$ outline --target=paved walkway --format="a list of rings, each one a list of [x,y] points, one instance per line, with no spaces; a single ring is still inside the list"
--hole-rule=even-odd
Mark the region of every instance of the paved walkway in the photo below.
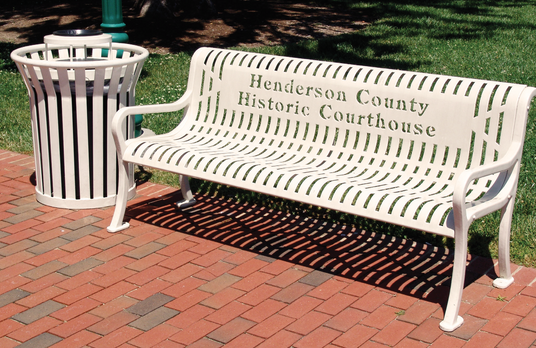
[[[70,210],[53,208],[36,203],[32,181],[34,160],[27,156],[0,150],[0,347],[108,348],[117,347],[223,347],[413,347],[535,347],[536,335],[536,269],[514,266],[515,284],[505,290],[494,289],[490,284],[495,275],[495,260],[471,256],[461,312],[466,323],[453,333],[443,333],[438,327],[446,303],[451,257],[447,250],[280,213],[202,196],[198,205],[182,212],[172,206],[177,190],[164,186],[145,183],[138,188],[138,197],[129,203],[127,211],[132,227],[115,235],[105,231],[114,209]]]

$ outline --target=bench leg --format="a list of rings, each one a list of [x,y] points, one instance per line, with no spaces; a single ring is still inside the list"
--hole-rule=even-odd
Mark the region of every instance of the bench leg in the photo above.
[[[510,233],[514,203],[513,197],[506,206],[501,211],[501,218],[499,234],[499,253],[498,257],[499,269],[499,277],[492,282],[494,286],[502,289],[506,288],[514,282],[514,278],[512,277],[510,265]]]
[[[458,236],[455,241],[455,248],[454,261],[451,282],[449,297],[443,321],[440,323],[440,327],[443,331],[452,332],[463,324],[463,318],[457,314],[459,313],[464,285],[467,259],[467,228],[464,228],[465,232]]]
[[[110,226],[108,226],[107,231],[113,233],[123,230],[129,227],[129,225],[127,222],[123,222],[128,198],[128,163],[121,161],[122,162],[119,166],[119,170],[118,191],[116,199],[116,204],[115,209]]]
[[[189,182],[189,178],[188,177],[183,175],[179,175],[180,185],[183,198],[183,200],[179,201],[176,203],[179,208],[186,208],[195,204],[197,202],[196,201],[192,194]]]

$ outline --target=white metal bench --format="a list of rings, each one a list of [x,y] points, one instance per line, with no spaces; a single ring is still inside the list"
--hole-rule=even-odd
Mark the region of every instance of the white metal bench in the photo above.
[[[202,47],[192,57],[187,92],[173,104],[122,108],[115,116],[112,128],[119,156],[123,163],[116,209],[108,231],[115,232],[128,227],[123,221],[127,200],[127,163],[133,163],[179,174],[184,199],[178,206],[193,204],[194,200],[188,184],[189,176],[395,224],[455,239],[455,253],[450,294],[441,328],[450,332],[462,324],[463,318],[458,315],[464,283],[467,254],[468,229],[473,220],[501,209],[499,240],[500,277],[493,282],[496,287],[505,288],[513,282],[509,262],[510,228],[529,106],[536,89],[523,85],[334,63]],[[176,111],[184,108],[184,116],[179,125],[168,134],[125,140],[125,119],[128,115]]]

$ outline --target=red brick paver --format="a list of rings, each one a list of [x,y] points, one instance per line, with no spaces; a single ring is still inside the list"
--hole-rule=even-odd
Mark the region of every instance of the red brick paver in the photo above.
[[[438,326],[445,308],[451,253],[437,247],[430,255],[430,246],[398,239],[385,238],[372,232],[348,233],[347,227],[334,225],[314,224],[311,220],[217,198],[200,196],[197,207],[181,211],[172,206],[178,195],[175,189],[150,183],[139,185],[137,197],[129,203],[127,211],[132,227],[115,235],[105,231],[114,208],[75,210],[52,208],[36,202],[32,184],[33,166],[31,157],[0,150],[0,314],[0,347],[14,347],[24,343],[57,348],[100,347],[172,348],[197,347],[278,347],[388,347],[478,347],[534,347],[536,342],[536,269],[513,265],[515,283],[507,289],[495,289],[490,285],[497,269],[495,260],[469,255],[471,278],[465,289],[461,311],[466,323],[452,333],[442,332]],[[415,273],[413,262],[424,254],[434,257]],[[346,234],[344,245],[333,238],[337,233]]]

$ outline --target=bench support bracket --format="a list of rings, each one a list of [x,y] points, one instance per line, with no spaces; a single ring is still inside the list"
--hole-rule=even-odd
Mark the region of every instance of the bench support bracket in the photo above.
[[[128,197],[128,169],[129,164],[125,161],[121,161],[118,170],[119,170],[118,181],[118,191],[116,201],[116,205],[115,209],[110,226],[108,226],[107,231],[113,233],[126,229],[130,226],[128,222],[123,222],[123,218],[125,213]]]
[[[497,288],[504,289],[506,288],[514,282],[514,278],[512,277],[510,263],[510,232],[514,206],[514,200],[512,196],[508,203],[501,211],[501,217],[499,231],[499,253],[498,257],[499,267],[499,277],[493,281],[493,286]]]
[[[183,175],[179,175],[180,185],[183,198],[183,199],[177,202],[176,204],[178,208],[183,209],[191,206],[195,204],[197,202],[196,201],[191,191],[191,190],[188,177]]]

